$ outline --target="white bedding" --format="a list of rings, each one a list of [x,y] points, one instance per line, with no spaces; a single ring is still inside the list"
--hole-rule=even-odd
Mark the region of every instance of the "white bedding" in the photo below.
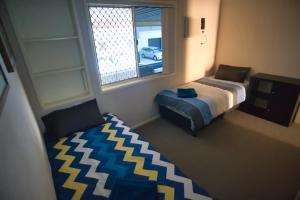
[[[200,80],[205,82],[205,83],[193,82],[187,83],[189,84],[182,85],[178,88],[194,88],[198,94],[197,98],[207,103],[211,112],[214,118],[230,109],[246,100],[246,90],[244,84],[230,81],[222,80],[211,78],[204,78]],[[224,88],[225,86],[232,88],[229,90]],[[177,88],[172,90],[176,93]],[[206,83],[211,84],[212,85],[207,85]]]

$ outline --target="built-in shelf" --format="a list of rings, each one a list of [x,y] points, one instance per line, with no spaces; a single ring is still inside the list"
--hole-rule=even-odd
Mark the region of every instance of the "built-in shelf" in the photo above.
[[[53,37],[41,38],[37,38],[23,39],[23,42],[27,43],[34,42],[46,42],[53,41],[68,40],[77,39],[80,37],[76,36],[68,36],[64,37]]]
[[[272,98],[273,93],[269,93],[261,92],[257,90],[253,90],[252,92],[251,90],[251,93],[253,96],[265,99],[269,99]]]
[[[51,75],[59,73],[69,72],[74,71],[84,70],[86,68],[83,66],[75,66],[77,67],[72,67],[62,68],[51,70],[40,72],[33,73],[33,76],[38,77]]]
[[[87,91],[79,95],[73,96],[63,99],[51,102],[48,102],[42,103],[43,108],[46,109],[50,109],[52,108],[66,105],[70,103],[82,100],[84,100],[90,97],[90,94],[88,90]]]
[[[91,93],[88,82],[86,68],[86,63],[81,39],[77,25],[74,10],[71,1],[63,1],[59,0],[51,1],[31,1],[9,0],[7,6],[10,13],[12,24],[15,27],[17,38],[20,43],[20,48],[24,57],[26,70],[29,74],[31,80],[26,81],[25,87],[29,90],[36,94],[32,96],[34,107],[37,107],[36,113],[41,113],[45,110],[55,109],[56,107],[65,106],[86,99],[91,98]]]

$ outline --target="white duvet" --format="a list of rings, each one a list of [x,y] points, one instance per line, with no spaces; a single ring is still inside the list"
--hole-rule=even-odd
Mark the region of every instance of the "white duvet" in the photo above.
[[[232,108],[233,107],[245,101],[246,97],[246,91],[245,86],[244,84],[235,82],[222,80],[211,78],[205,78],[206,81],[211,82],[219,86],[214,86],[208,85],[201,83],[195,82],[191,82],[187,84],[183,85],[179,87],[178,88],[194,88],[198,95],[198,97],[197,98],[207,103],[211,112],[214,118],[215,117],[216,117]],[[230,86],[232,91],[228,90],[219,88],[225,85],[228,87]],[[177,88],[172,90],[174,91],[178,90],[177,89]]]

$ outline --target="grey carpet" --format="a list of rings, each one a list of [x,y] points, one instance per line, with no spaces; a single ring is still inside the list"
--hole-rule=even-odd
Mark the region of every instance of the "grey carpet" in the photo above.
[[[220,119],[216,121],[208,127],[198,132],[197,138],[189,135],[183,130],[165,120],[161,119],[156,120],[135,130],[140,134],[148,141],[159,151],[180,168],[186,175],[194,180],[200,186],[204,188],[215,198],[221,200],[295,200],[297,192],[300,188],[300,148],[295,145],[300,145],[300,126],[296,125],[286,128],[238,111],[233,111],[225,115],[225,119]],[[280,134],[285,141],[280,140]],[[288,138],[292,138],[291,143],[289,143]],[[298,138],[299,141],[293,141]]]

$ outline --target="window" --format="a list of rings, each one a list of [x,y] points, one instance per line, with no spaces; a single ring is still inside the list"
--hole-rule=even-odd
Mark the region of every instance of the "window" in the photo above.
[[[162,50],[162,35],[161,12],[161,8],[154,8],[140,7],[135,9],[135,22],[137,43],[138,55],[138,65],[139,73],[140,77],[142,77],[156,73],[159,73],[163,71],[162,64],[163,57]]]
[[[94,42],[98,66],[100,74],[101,85],[104,85],[121,81],[133,78],[142,77],[163,72],[162,28],[161,17],[161,8],[139,7],[132,8],[124,7],[112,7],[90,6],[89,9]]]

